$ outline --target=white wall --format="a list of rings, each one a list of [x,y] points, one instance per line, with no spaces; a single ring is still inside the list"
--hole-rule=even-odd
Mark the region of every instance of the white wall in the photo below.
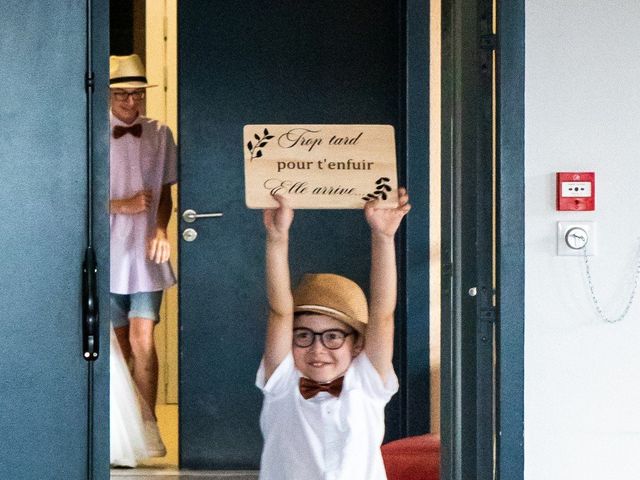
[[[612,317],[618,316],[630,295],[640,236],[640,0],[527,0],[526,5],[526,124],[526,243],[525,378],[525,480],[640,480],[640,291],[625,320],[612,325],[599,320],[591,303],[582,259],[556,256],[555,227],[558,220],[592,220],[598,225],[598,254],[592,260],[595,286],[605,311]],[[580,213],[555,211],[555,171],[596,171],[596,211]]]

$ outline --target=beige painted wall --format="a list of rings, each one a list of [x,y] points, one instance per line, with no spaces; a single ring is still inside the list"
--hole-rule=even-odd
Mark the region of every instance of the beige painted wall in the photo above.
[[[170,127],[177,142],[177,34],[177,0],[148,0],[146,6],[146,67],[148,80],[160,86],[147,90],[147,115],[161,121]],[[155,331],[156,342],[159,360],[159,377],[158,404],[170,404],[177,403],[178,397],[178,309],[177,286],[166,290],[161,309],[161,321]],[[168,234],[172,243],[171,263],[176,273],[178,268],[177,247],[177,186],[173,186],[172,193],[174,210],[168,228]]]
[[[430,248],[429,257],[430,265],[429,270],[430,274],[430,324],[429,333],[430,337],[431,431],[435,433],[440,432],[440,340],[441,330],[440,273],[441,251],[441,168],[440,164],[441,154],[441,8],[441,2],[433,0],[430,5],[430,130],[429,151],[430,161]]]

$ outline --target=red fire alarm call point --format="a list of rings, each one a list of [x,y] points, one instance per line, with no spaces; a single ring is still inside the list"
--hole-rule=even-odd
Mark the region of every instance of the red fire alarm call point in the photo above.
[[[595,209],[595,172],[557,172],[556,176],[557,184],[557,198],[556,207],[558,211],[591,211]]]

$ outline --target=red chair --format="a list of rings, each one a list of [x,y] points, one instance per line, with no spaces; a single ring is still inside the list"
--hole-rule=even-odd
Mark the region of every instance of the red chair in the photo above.
[[[388,480],[439,480],[440,470],[440,436],[435,434],[427,434],[400,439],[387,443],[381,447],[384,462],[387,474]]]

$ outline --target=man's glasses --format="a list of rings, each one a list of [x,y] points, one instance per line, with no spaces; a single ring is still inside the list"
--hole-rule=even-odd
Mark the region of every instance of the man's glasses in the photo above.
[[[132,92],[120,91],[112,91],[112,95],[119,101],[127,101],[130,95],[134,100],[142,100],[145,96],[145,90],[137,90]]]
[[[355,332],[346,332],[339,329],[331,329],[320,332],[315,332],[307,328],[295,328],[293,331],[293,342],[295,346],[302,348],[310,347],[314,342],[316,336],[319,336],[322,344],[326,349],[334,350],[339,349],[344,343],[347,337]]]

